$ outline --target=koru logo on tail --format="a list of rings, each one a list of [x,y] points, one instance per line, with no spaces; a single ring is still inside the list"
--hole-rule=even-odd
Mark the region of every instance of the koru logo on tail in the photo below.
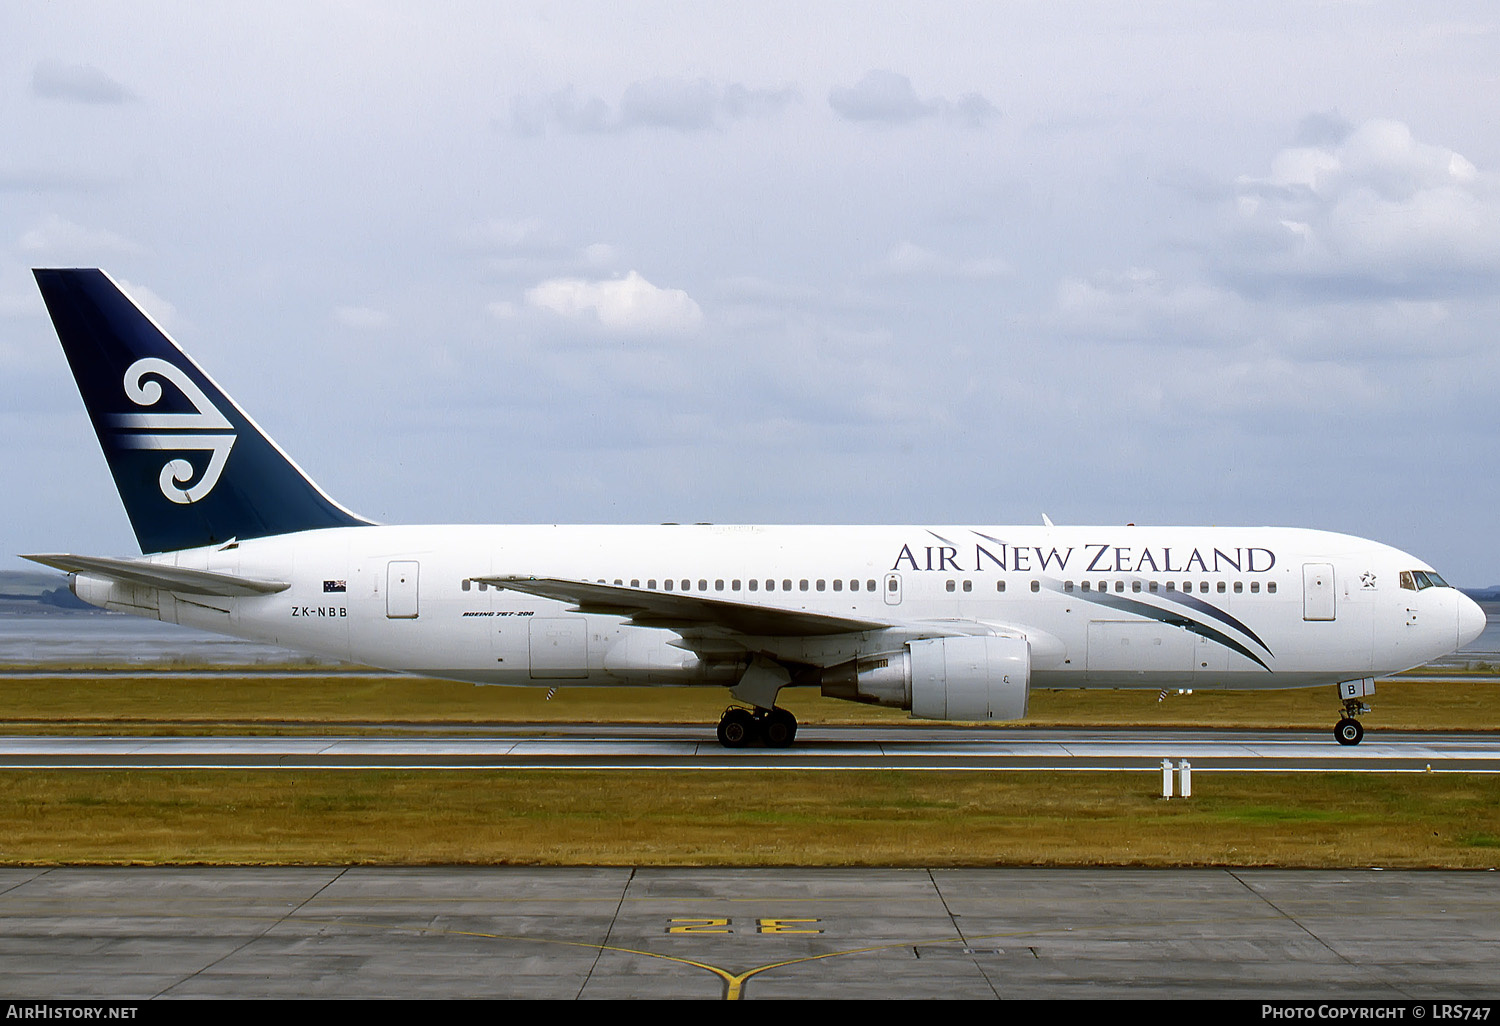
[[[185,458],[170,459],[163,465],[158,480],[162,494],[173,503],[187,504],[206,498],[218,482],[236,438],[233,426],[182,369],[161,358],[148,357],[137,360],[126,370],[123,381],[125,394],[136,406],[149,407],[160,401],[163,393],[161,384],[147,375],[165,379],[179,390],[195,412],[189,413],[146,412],[114,415],[111,419],[118,431],[116,436],[121,447],[169,452],[209,452],[208,465],[194,483],[195,467]]]

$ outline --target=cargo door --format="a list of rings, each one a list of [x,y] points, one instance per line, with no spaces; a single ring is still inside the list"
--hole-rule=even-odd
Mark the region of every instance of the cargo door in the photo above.
[[[1310,563],[1304,565],[1304,621],[1333,621],[1336,616],[1334,581],[1334,569],[1331,563]]]
[[[387,618],[418,618],[418,577],[419,565],[417,561],[392,561],[388,563],[387,586]]]
[[[586,617],[559,617],[555,618],[534,618],[529,621],[530,675],[533,679],[579,679],[588,677],[588,630]]]

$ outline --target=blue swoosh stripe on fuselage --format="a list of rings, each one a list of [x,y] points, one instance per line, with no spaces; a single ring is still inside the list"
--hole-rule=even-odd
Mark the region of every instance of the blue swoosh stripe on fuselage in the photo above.
[[[1182,627],[1196,634],[1246,656],[1269,671],[1274,672],[1265,661],[1244,645],[1213,627],[1178,613],[1132,599],[1107,593],[1086,593],[1076,592],[1070,596]],[[1257,638],[1256,639],[1270,656],[1274,654]],[[1246,631],[1249,636],[1254,637],[1253,633]]]

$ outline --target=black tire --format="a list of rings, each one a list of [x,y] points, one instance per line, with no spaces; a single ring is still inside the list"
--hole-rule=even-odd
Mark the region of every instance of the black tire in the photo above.
[[[1358,720],[1347,717],[1340,720],[1334,729],[1334,735],[1339,744],[1347,746],[1358,745],[1363,738],[1364,730]]]
[[[744,748],[753,743],[758,733],[753,716],[747,710],[732,708],[725,712],[718,726],[717,733],[720,744],[727,748]]]
[[[791,746],[796,736],[797,722],[793,714],[784,709],[776,708],[768,714],[763,725],[764,734],[767,745],[774,748],[785,748]]]

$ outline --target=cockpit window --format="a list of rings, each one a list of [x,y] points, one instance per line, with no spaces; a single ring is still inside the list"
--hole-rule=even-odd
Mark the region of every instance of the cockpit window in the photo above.
[[[1412,590],[1422,590],[1432,587],[1450,587],[1444,579],[1436,573],[1431,571],[1401,571],[1400,576],[1400,585],[1403,589]]]

